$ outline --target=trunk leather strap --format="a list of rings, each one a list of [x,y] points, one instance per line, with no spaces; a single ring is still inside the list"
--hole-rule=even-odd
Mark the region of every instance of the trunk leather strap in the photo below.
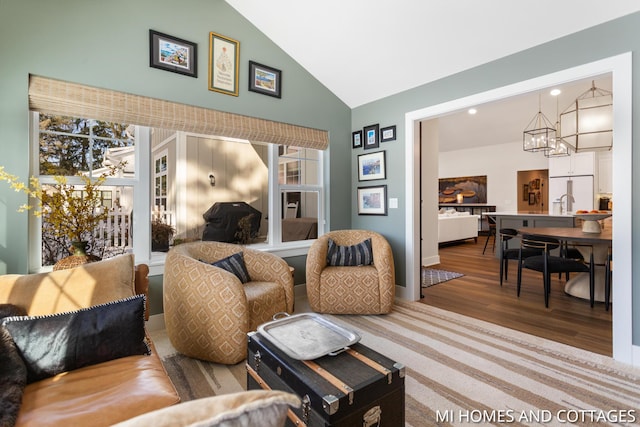
[[[262,389],[267,390],[272,390],[268,385],[252,367],[246,362],[246,367],[247,371],[255,381],[259,384]],[[288,409],[287,416],[295,426],[300,427],[307,427],[306,423],[301,420],[291,409]]]
[[[302,360],[303,363],[339,390],[346,394],[348,396],[350,405],[353,404],[354,392],[353,388],[348,385],[338,378],[314,362],[310,360]]]
[[[379,372],[387,377],[388,384],[392,384],[392,372],[388,369],[362,354],[350,348],[345,351],[353,357],[359,360],[368,366]]]

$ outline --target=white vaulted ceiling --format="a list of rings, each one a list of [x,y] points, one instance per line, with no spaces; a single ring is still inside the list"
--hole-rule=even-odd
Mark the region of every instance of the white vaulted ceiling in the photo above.
[[[225,0],[351,108],[359,106],[590,27],[640,10],[640,1],[634,0],[445,0],[328,0],[318,1],[294,0],[273,0],[266,2],[251,0]]]
[[[640,10],[640,0],[538,0],[534,1],[492,0],[328,0],[318,2],[299,0],[272,0],[266,3],[253,0],[225,0],[351,108],[357,107],[590,27]],[[478,107],[478,114],[474,116],[461,112],[440,118],[441,151],[463,149],[475,146],[521,141],[522,132],[538,110],[538,93],[531,93]],[[565,86],[558,102],[561,112],[578,95],[590,88],[591,80]],[[543,113],[555,124],[556,99],[541,91]],[[598,87],[611,90],[611,76],[601,76],[595,81]]]

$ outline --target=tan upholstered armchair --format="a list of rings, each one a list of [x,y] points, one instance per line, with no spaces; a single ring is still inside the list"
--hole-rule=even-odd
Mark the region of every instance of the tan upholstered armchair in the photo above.
[[[308,253],[306,263],[306,288],[311,310],[322,313],[347,314],[383,314],[391,311],[395,295],[395,274],[392,250],[386,239],[376,232],[363,230],[340,230],[327,233],[318,238],[312,245]],[[339,246],[350,246],[360,243],[369,237],[372,241],[373,264],[366,266],[327,266],[327,260],[328,242],[330,237]]]
[[[258,325],[272,319],[273,314],[285,311],[292,314],[294,301],[293,278],[286,262],[275,255],[232,244],[208,241],[181,244],[171,249],[166,258],[163,284],[164,314],[167,333],[172,345],[181,353],[190,357],[226,364],[235,364],[246,358],[247,346],[247,332],[256,329]],[[243,284],[234,274],[209,264],[242,251],[251,282]]]

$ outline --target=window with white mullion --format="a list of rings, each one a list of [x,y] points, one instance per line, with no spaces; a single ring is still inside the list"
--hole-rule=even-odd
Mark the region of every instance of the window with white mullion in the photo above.
[[[110,172],[113,166],[119,167],[114,176],[108,176],[97,190],[99,195],[95,208],[109,211],[108,217],[99,227],[87,235],[93,243],[92,253],[104,258],[122,253],[132,249],[132,229],[131,224],[134,196],[140,186],[133,163],[137,163],[141,156],[129,125],[103,122],[85,118],[63,117],[32,112],[30,116],[32,154],[31,175],[37,178],[41,186],[52,189],[61,184],[55,179],[62,176],[66,185],[74,186],[73,197],[85,197],[83,175],[92,181]],[[42,218],[34,217],[29,220],[30,242],[35,243],[29,247],[30,271],[41,271],[67,255],[68,240],[50,235],[44,236]],[[149,154],[142,154],[143,161],[148,162]],[[146,219],[147,228],[151,219]]]
[[[277,236],[279,237],[278,241],[286,244],[297,241],[313,239],[323,232],[322,209],[323,204],[322,171],[322,153],[317,150],[286,146],[278,149],[278,200],[280,201],[281,213],[277,218],[281,218],[281,226]]]
[[[242,201],[252,204],[261,211],[266,232],[250,243],[262,250],[299,255],[310,244],[309,240],[322,233],[324,196],[322,173],[323,151],[255,142],[228,140],[226,145],[212,145],[207,156],[196,156],[196,163],[187,163],[194,151],[183,136],[176,148],[157,147],[152,137],[158,130],[140,126],[111,124],[84,119],[45,117],[63,122],[69,120],[68,130],[74,128],[73,132],[43,129],[39,113],[33,113],[31,130],[33,150],[31,168],[33,173],[43,185],[56,185],[55,176],[64,175],[68,184],[77,186],[78,196],[82,195],[83,182],[79,174],[96,178],[123,159],[127,159],[126,167],[115,176],[108,176],[100,189],[102,196],[100,204],[121,217],[127,217],[127,239],[132,242],[122,251],[133,251],[137,262],[146,262],[157,269],[164,260],[164,253],[151,252],[151,223],[156,205],[170,211],[173,226],[178,228],[178,212],[182,213],[183,228],[192,227],[193,203],[185,203],[199,191],[203,191],[204,199]],[[287,225],[283,223],[287,197],[297,204],[292,220],[301,223],[312,223],[319,229],[310,234],[287,239]],[[30,264],[34,272],[42,269],[42,225],[36,217],[30,219]],[[259,171],[266,166],[267,175],[247,173],[247,159],[256,165],[251,171]],[[217,186],[210,184],[207,177],[212,171],[218,178]],[[121,139],[105,136],[108,132],[134,137]],[[225,140],[224,138],[198,135],[200,139]],[[226,163],[219,163],[220,156],[226,156]],[[205,186],[200,183],[201,176],[207,178]],[[197,218],[207,206],[199,207]]]
[[[126,140],[128,139],[118,138],[120,139],[114,138],[97,136],[91,132],[91,127],[88,135],[69,133],[70,132],[50,131],[43,130],[39,132],[42,135],[54,135],[58,136],[77,137],[83,137],[90,138],[96,140],[100,140],[113,142]],[[132,139],[127,140],[133,144],[134,141]]]
[[[164,211],[168,209],[168,176],[169,178],[168,169],[168,150],[163,150],[154,157],[153,165],[154,169],[153,201],[154,211]]]

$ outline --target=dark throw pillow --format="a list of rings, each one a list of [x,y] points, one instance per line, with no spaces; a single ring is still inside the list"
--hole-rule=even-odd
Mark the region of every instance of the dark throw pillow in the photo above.
[[[370,238],[351,246],[343,246],[337,245],[330,237],[328,240],[327,265],[332,266],[360,266],[371,265],[373,262],[372,243]]]
[[[240,252],[215,262],[211,263],[211,265],[221,268],[232,273],[244,284],[251,280],[244,261],[243,253]]]
[[[17,350],[10,334],[3,326],[0,326],[0,426],[11,426],[15,425],[18,415],[27,378],[27,372],[26,367]]]
[[[27,382],[31,383],[60,373],[111,360],[132,355],[150,354],[150,349],[146,341],[144,318],[145,295],[138,295],[132,297],[75,311],[43,316],[7,317],[1,322],[11,335],[27,369]]]

